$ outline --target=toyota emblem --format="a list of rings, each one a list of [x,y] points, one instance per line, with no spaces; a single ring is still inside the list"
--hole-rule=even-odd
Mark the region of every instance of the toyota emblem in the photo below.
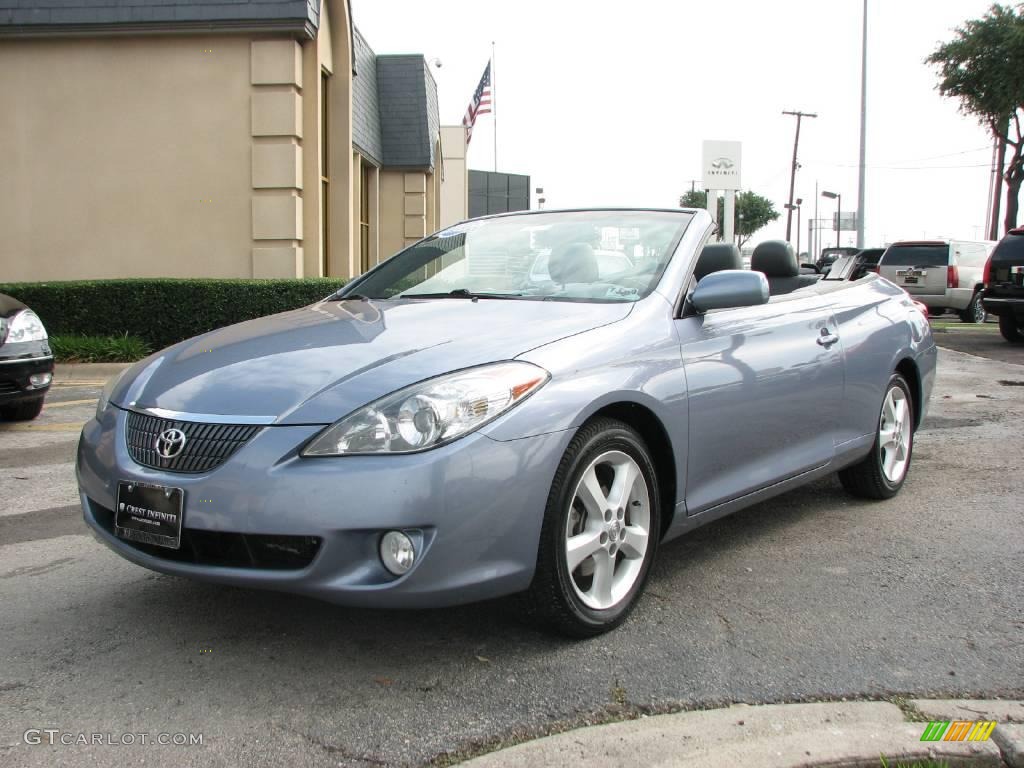
[[[156,438],[155,449],[157,453],[161,458],[169,460],[175,458],[181,454],[186,444],[186,435],[182,430],[175,428],[171,428],[165,430]]]

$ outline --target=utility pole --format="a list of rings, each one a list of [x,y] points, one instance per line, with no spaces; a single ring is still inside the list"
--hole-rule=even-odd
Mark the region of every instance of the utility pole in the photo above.
[[[795,116],[797,119],[791,170],[791,181],[787,208],[788,208],[787,218],[786,241],[791,241],[792,218],[794,193],[795,189],[795,178],[797,167],[797,157],[801,123],[803,117],[817,118],[817,113],[807,113],[800,111],[792,111],[784,110],[781,114]]]
[[[997,147],[994,174],[994,189],[992,199],[992,213],[989,227],[988,240],[999,240],[999,224],[1001,207],[1003,176],[1003,170],[1005,165],[1006,141],[1001,137],[996,137]]]
[[[862,250],[865,246],[864,212],[865,208],[866,144],[866,88],[867,66],[867,0],[863,1],[862,46],[862,67],[860,127],[859,164],[857,221],[856,226],[856,247]]]

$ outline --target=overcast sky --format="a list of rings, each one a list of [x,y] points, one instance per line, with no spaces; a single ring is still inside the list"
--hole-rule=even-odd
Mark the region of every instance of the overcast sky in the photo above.
[[[787,196],[795,119],[781,115],[783,109],[818,112],[819,118],[803,121],[796,195],[804,199],[802,249],[806,249],[806,217],[814,211],[815,186],[842,193],[844,211],[856,207],[862,0],[716,0],[712,2],[537,0],[493,1],[352,0],[354,20],[377,53],[420,53],[443,62],[436,70],[442,124],[459,123],[495,43],[499,171],[530,174],[533,186],[543,186],[549,207],[602,205],[671,206],[700,174],[703,139],[737,140],[743,143],[742,186],[771,198],[781,213]],[[869,247],[904,238],[939,237],[982,238],[992,144],[984,129],[936,92],[936,72],[922,60],[963,21],[983,15],[989,0],[869,0],[866,240]],[[469,150],[470,167],[491,170],[493,162],[493,116],[479,117]],[[754,238],[784,237],[785,215]],[[836,201],[818,199],[819,217],[831,217]],[[843,245],[852,244],[855,234],[843,232]]]

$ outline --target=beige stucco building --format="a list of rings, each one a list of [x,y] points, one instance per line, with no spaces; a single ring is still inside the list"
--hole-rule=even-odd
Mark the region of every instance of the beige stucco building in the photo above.
[[[422,55],[377,56],[354,27],[346,0],[312,0],[217,2],[150,0],[40,0],[0,11],[0,271],[1,281],[157,276],[184,277],[252,277],[353,276],[442,224],[466,217],[465,145],[460,128],[442,131],[438,121],[436,83]]]

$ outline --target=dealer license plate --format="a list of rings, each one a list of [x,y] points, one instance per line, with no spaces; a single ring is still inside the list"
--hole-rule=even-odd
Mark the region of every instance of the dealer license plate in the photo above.
[[[183,513],[183,503],[184,493],[182,489],[135,482],[121,481],[118,486],[115,519],[115,534],[119,537],[158,546],[174,549],[180,548]]]

